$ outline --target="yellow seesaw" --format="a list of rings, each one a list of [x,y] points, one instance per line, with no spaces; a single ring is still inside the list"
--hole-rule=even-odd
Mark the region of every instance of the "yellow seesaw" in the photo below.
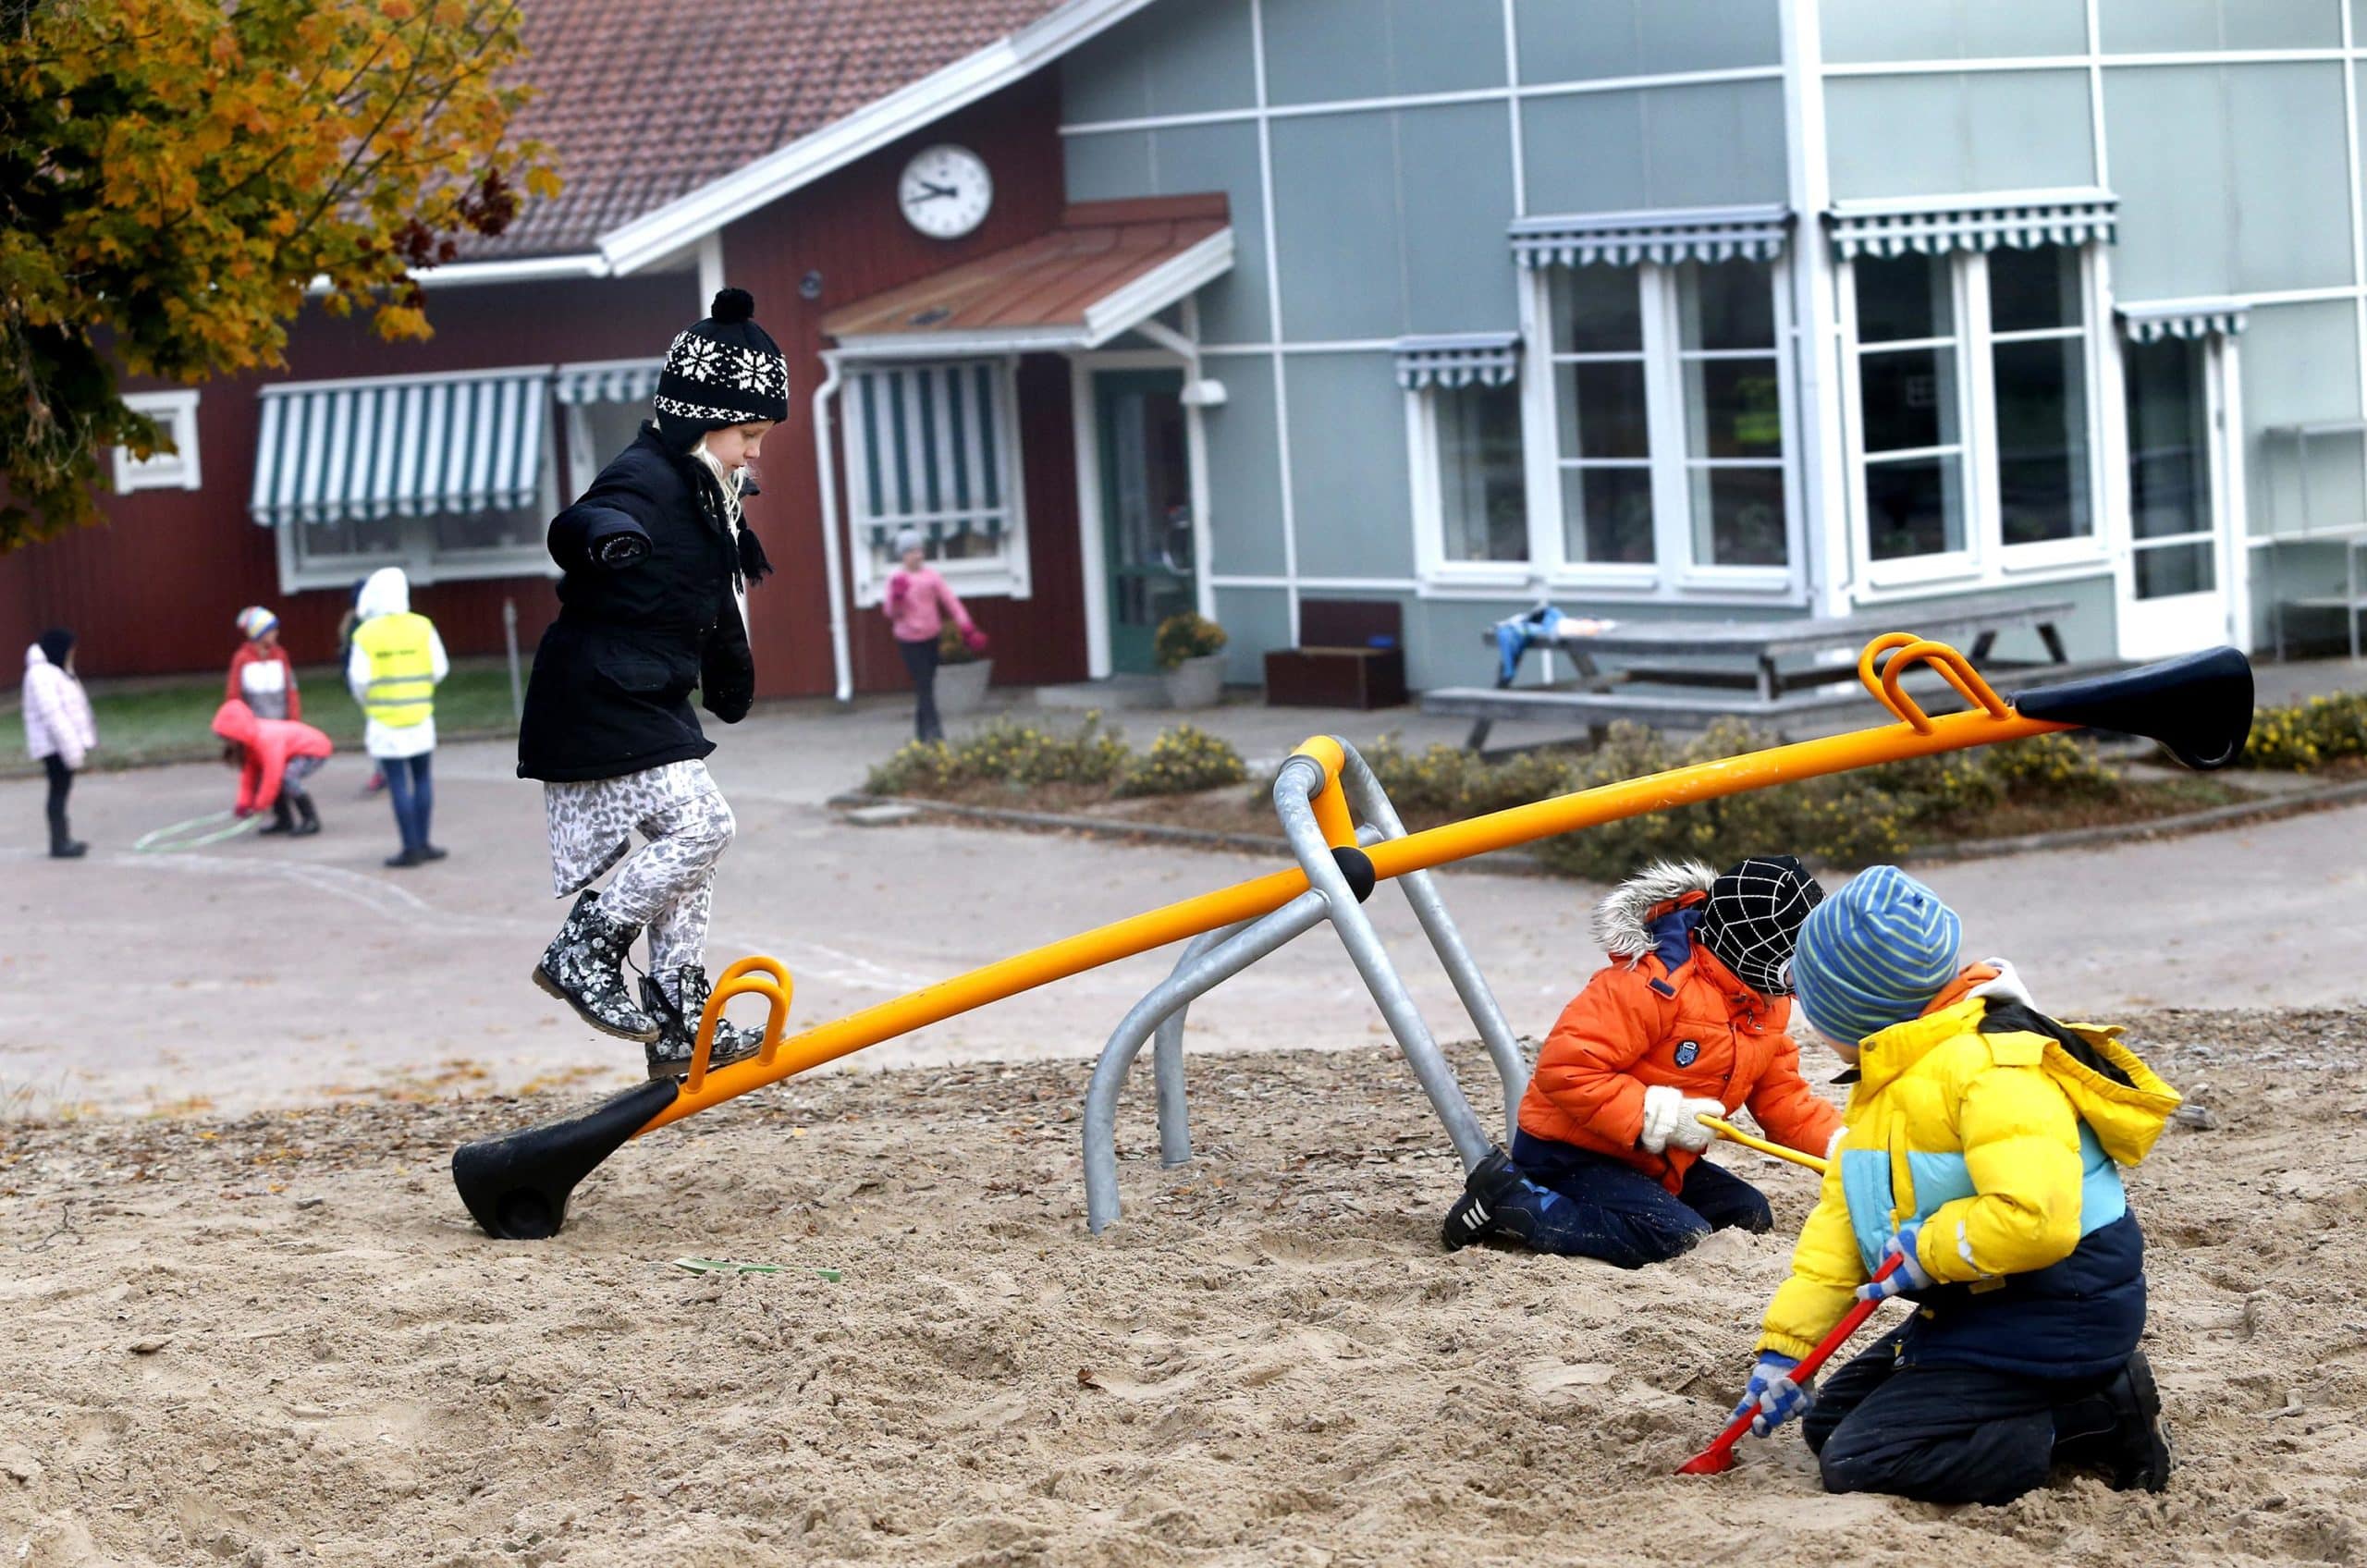
[[[2117,674],[1999,696],[1955,648],[1900,631],[1870,642],[1858,663],[1859,680],[1896,721],[1879,728],[1775,747],[1571,793],[1374,843],[1363,853],[1377,882],[1588,827],[1793,781],[2044,733],[2091,727],[2152,738],[2193,768],[2225,767],[2241,754],[2252,710],[2251,669],[2241,653],[2224,648]],[[1294,867],[1190,898],[1004,959],[791,1036],[786,1035],[792,982],[777,960],[752,956],[726,969],[705,1008],[686,1080],[654,1080],[567,1119],[463,1145],[454,1155],[453,1178],[467,1209],[490,1234],[507,1239],[546,1239],[559,1230],[573,1186],[628,1140],[858,1050],[1054,981],[1272,913],[1310,888],[1306,873]],[[711,1072],[706,1067],[715,1027],[730,999],[755,994],[770,1004],[758,1056]],[[1339,783],[1341,748],[1320,737],[1300,750],[1323,766],[1326,780],[1310,802],[1331,845],[1357,842]],[[1899,684],[1915,665],[1930,666],[1969,704],[1968,711],[1931,716]]]

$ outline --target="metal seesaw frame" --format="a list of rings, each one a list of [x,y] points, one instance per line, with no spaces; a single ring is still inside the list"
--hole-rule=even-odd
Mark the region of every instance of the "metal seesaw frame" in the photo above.
[[[2111,675],[1997,696],[1955,649],[1897,632],[1870,644],[1858,665],[1861,680],[1895,722],[1854,733],[1800,741],[1604,785],[1372,843],[1359,851],[1341,790],[1308,790],[1301,803],[1319,830],[1311,840],[1302,826],[1292,842],[1303,864],[1197,895],[1007,957],[911,993],[787,1035],[789,976],[772,959],[748,959],[730,967],[708,1001],[687,1080],[655,1079],[567,1118],[464,1144],[453,1156],[454,1184],[470,1213],[489,1234],[507,1239],[546,1239],[558,1232],[574,1186],[623,1144],[739,1096],[914,1030],[1106,963],[1259,921],[1312,894],[1321,902],[1310,920],[1330,917],[1347,934],[1360,925],[1343,857],[1356,855],[1376,883],[1613,820],[1860,767],[2079,728],[2101,728],[2156,740],[2189,767],[2224,768],[2240,757],[2250,723],[2254,691],[2248,660],[2228,647]],[[754,992],[772,1003],[759,1056],[709,1072],[712,1034],[728,1000]],[[1932,663],[1973,705],[1971,711],[1929,716],[1898,688],[1907,666]],[[1389,1008],[1390,980],[1367,974],[1367,984]],[[1473,1117],[1456,1140],[1462,1149],[1477,1131]],[[1180,1070],[1180,1035],[1170,1061]]]
[[[1333,925],[1468,1170],[1492,1148],[1362,905],[1377,885],[1365,846],[1406,838],[1406,831],[1370,767],[1352,745],[1336,737],[1318,737],[1299,748],[1277,773],[1272,790],[1276,810],[1310,888],[1269,915],[1194,938],[1169,977],[1129,1011],[1100,1054],[1084,1108],[1084,1155],[1088,1229],[1097,1234],[1120,1217],[1115,1133],[1117,1101],[1126,1073],[1147,1039],[1157,1036],[1154,1060],[1162,1164],[1178,1166],[1190,1158],[1181,1035],[1190,1002],[1327,920]],[[1399,876],[1409,905],[1477,1028],[1502,1081],[1507,1140],[1530,1072],[1516,1038],[1427,869]],[[1365,826],[1345,832],[1351,807]]]

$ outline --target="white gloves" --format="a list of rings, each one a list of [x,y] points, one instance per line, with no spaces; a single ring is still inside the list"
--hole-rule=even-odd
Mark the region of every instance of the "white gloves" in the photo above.
[[[2017,1002],[2033,1011],[2042,1012],[2013,964],[2003,958],[1991,958],[1981,961],[1984,965],[1998,971],[1996,977],[1974,986],[1967,993],[1968,997],[1997,998],[2004,1001]]]
[[[1642,1130],[1637,1143],[1645,1151],[1661,1155],[1671,1145],[1696,1154],[1705,1150],[1716,1135],[1696,1119],[1702,1114],[1723,1118],[1727,1108],[1715,1098],[1686,1096],[1674,1085],[1650,1085],[1644,1092]]]

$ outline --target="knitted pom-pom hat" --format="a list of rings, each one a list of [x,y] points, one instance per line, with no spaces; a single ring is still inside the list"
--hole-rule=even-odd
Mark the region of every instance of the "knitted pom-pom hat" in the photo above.
[[[653,401],[661,439],[675,451],[688,451],[706,431],[747,423],[783,421],[787,415],[788,378],[785,358],[772,338],[754,321],[754,298],[744,289],[726,287],[713,298],[710,315],[679,333],[669,349]]]
[[[1962,934],[1960,920],[1932,889],[1894,866],[1879,865],[1867,869],[1809,912],[1799,931],[1790,975],[1801,1011],[1819,1031],[1834,1040],[1856,1044],[1891,1025],[1917,1018],[1957,974]]]

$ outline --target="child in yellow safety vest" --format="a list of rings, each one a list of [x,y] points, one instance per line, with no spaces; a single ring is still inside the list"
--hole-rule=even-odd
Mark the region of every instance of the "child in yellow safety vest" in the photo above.
[[[411,610],[408,580],[401,569],[389,567],[374,571],[364,582],[355,605],[359,618],[347,667],[347,681],[366,715],[365,747],[384,773],[401,842],[399,852],[383,863],[392,868],[408,868],[445,858],[447,851],[432,843],[429,833],[433,804],[431,760],[435,745],[434,692],[450,669],[448,655],[431,620]]]

